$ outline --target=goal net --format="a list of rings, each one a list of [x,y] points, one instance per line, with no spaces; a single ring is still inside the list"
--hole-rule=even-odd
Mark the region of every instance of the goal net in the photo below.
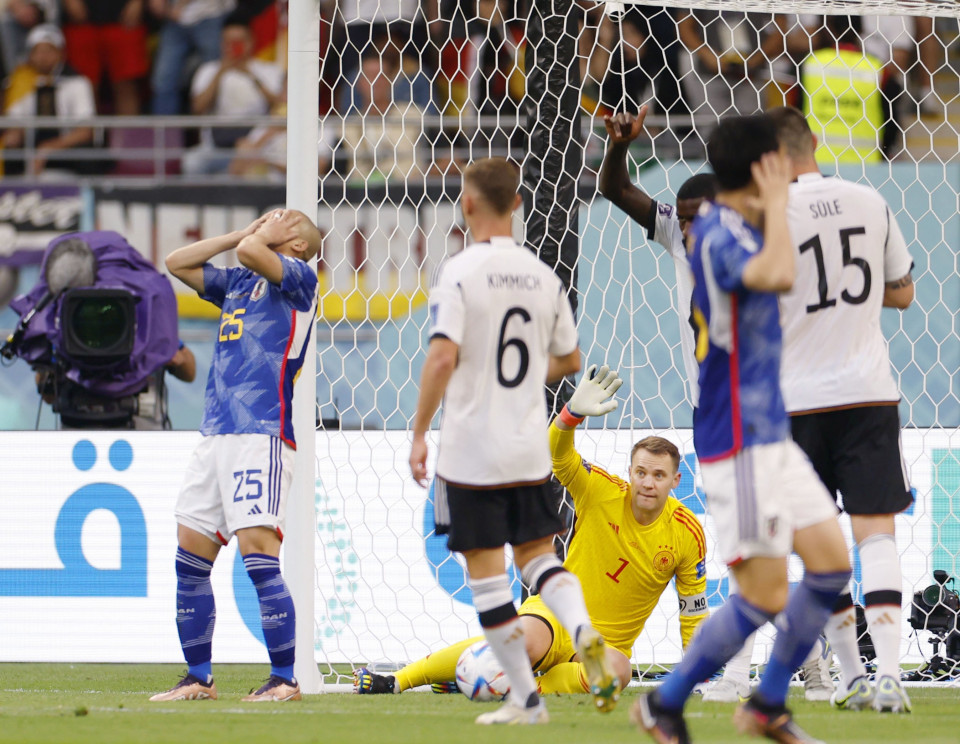
[[[949,632],[935,625],[917,631],[909,623],[913,593],[934,584],[934,571],[960,572],[960,411],[957,250],[960,243],[958,137],[958,3],[879,0],[860,2],[701,2],[696,6],[584,3],[569,0],[431,0],[339,0],[321,6],[319,223],[324,233],[317,342],[316,525],[314,554],[285,558],[315,562],[314,652],[322,673],[344,685],[360,664],[388,670],[479,632],[463,565],[433,532],[432,497],[408,477],[409,433],[427,341],[426,295],[430,276],[444,257],[463,249],[466,235],[457,208],[460,169],[473,158],[499,154],[523,168],[524,208],[516,219],[516,235],[564,278],[576,309],[584,365],[607,362],[624,377],[618,411],[582,426],[575,443],[585,458],[624,476],[631,444],[646,433],[660,433],[678,443],[684,456],[678,495],[706,526],[710,607],[721,604],[729,588],[697,475],[680,332],[686,314],[675,305],[676,273],[669,253],[597,192],[597,175],[606,145],[603,115],[650,105],[643,132],[629,148],[631,180],[662,204],[673,204],[680,184],[704,168],[704,139],[721,114],[753,112],[785,102],[803,106],[804,65],[818,49],[837,44],[832,15],[859,13],[852,45],[883,68],[882,117],[873,123],[875,142],[858,156],[824,164],[824,169],[879,188],[896,214],[915,261],[916,304],[905,312],[884,310],[883,323],[902,397],[903,446],[917,500],[896,526],[904,576],[903,665],[930,670],[933,653],[948,661]],[[632,652],[636,671],[650,676],[681,657],[676,595],[669,586]],[[312,159],[316,143],[290,141],[297,158]],[[766,637],[756,645],[753,662],[764,663],[770,647]],[[525,591],[514,573],[516,599]]]

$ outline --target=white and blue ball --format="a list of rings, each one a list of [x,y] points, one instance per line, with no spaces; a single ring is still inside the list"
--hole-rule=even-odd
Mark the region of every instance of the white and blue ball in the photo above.
[[[510,689],[508,680],[493,651],[485,640],[480,640],[464,650],[458,660],[456,668],[456,683],[460,691],[471,700],[480,702],[504,700]]]

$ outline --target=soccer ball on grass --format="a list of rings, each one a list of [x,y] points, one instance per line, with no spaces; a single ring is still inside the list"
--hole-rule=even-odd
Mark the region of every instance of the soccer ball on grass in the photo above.
[[[471,700],[480,702],[504,700],[509,691],[509,682],[494,653],[485,640],[480,640],[464,650],[458,660],[456,667],[456,683],[460,691]]]

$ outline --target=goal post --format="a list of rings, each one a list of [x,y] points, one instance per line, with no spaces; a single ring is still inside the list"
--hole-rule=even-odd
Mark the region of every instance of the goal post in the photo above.
[[[294,672],[304,694],[315,694],[323,691],[323,682],[315,660],[315,606],[316,586],[315,567],[316,523],[314,497],[316,477],[316,374],[317,366],[315,332],[305,355],[299,378],[295,383],[292,419],[298,446],[290,496],[288,500],[284,554],[284,572],[296,610],[296,650]],[[316,149],[319,127],[317,115],[319,107],[319,39],[320,19],[319,0],[290,0],[288,18],[288,139],[291,144],[287,151],[287,207],[314,217],[317,211],[318,189],[316,158],[303,156]]]
[[[698,483],[679,334],[681,315],[672,298],[677,280],[668,253],[648,240],[647,231],[597,195],[596,178],[606,141],[601,115],[626,101],[609,99],[611,69],[626,75],[629,33],[601,2],[588,11],[572,0],[484,0],[485,18],[473,9],[439,18],[391,18],[397,3],[380,2],[374,18],[357,18],[345,0],[334,3],[333,16],[322,15],[318,0],[289,0],[288,205],[315,212],[325,239],[319,265],[321,293],[313,377],[306,371],[297,382],[298,474],[291,500],[284,564],[298,610],[297,674],[306,692],[323,690],[318,670],[337,679],[326,691],[348,689],[351,670],[363,664],[389,669],[479,632],[462,563],[432,531],[432,497],[408,477],[409,433],[427,341],[426,292],[433,269],[466,242],[458,212],[459,170],[472,156],[505,155],[522,165],[524,208],[516,234],[554,268],[572,290],[585,366],[608,361],[625,378],[618,411],[581,429],[576,443],[585,458],[624,475],[631,444],[645,433],[663,433],[681,446],[683,478],[676,494],[705,522],[709,552],[708,593],[715,608],[728,593],[724,569],[715,556],[716,535]],[[880,0],[857,2],[699,0],[695,8],[797,14],[864,13],[936,17],[940,60],[934,74],[944,111],[934,118],[914,111],[903,122],[903,145],[890,163],[841,165],[840,175],[878,187],[895,213],[915,258],[916,306],[903,314],[885,310],[883,325],[903,397],[904,448],[918,500],[898,527],[898,545],[903,563],[905,616],[913,593],[933,582],[933,569],[960,572],[960,388],[957,371],[960,342],[954,331],[960,290],[956,261],[960,222],[956,207],[960,170],[953,99],[960,93],[954,50],[960,3]],[[631,180],[656,199],[671,204],[682,182],[704,168],[704,142],[718,115],[706,108],[685,117],[661,100],[629,155]],[[681,655],[675,596],[669,587],[633,651],[637,672],[654,672]],[[649,34],[645,40],[668,63],[652,72],[672,75],[682,97],[689,74],[671,66],[687,52],[680,42],[672,9],[689,7],[689,1],[643,4],[658,23],[674,23],[667,41]],[[924,664],[931,654],[927,634],[904,625],[903,664]],[[318,122],[317,89],[336,89]],[[908,77],[920,62],[917,42],[911,40]],[[648,101],[655,83],[638,56]],[[756,662],[768,648],[768,638],[757,645]],[[318,191],[317,161],[327,168]],[[332,42],[316,34],[333,27]]]

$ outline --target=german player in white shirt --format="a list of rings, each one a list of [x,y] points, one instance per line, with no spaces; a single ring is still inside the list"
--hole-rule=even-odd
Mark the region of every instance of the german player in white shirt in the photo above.
[[[693,277],[685,241],[692,221],[704,200],[712,200],[717,192],[716,179],[714,173],[699,173],[687,179],[677,191],[675,206],[652,198],[630,180],[626,159],[630,143],[641,134],[649,106],[643,105],[636,115],[621,113],[603,118],[609,141],[598,176],[599,192],[646,230],[648,239],[664,247],[673,260],[676,274],[675,304],[678,314],[682,357],[687,377],[688,399],[693,407],[697,408],[699,397],[699,367],[694,352],[696,344],[692,309]],[[750,670],[754,641],[752,636],[726,665],[722,679],[703,687],[703,700],[710,702],[737,702],[750,694]],[[811,701],[828,701],[834,690],[823,643],[820,639],[802,665],[806,700]],[[728,573],[731,594],[738,589],[733,573]]]
[[[512,212],[520,205],[518,169],[504,159],[490,158],[473,162],[463,173],[462,213],[473,243],[443,263],[429,297],[430,341],[422,374],[409,463],[413,477],[422,486],[427,485],[427,432],[442,399],[444,408],[436,467],[435,514],[437,534],[448,534],[448,548],[464,554],[475,607],[485,636],[511,683],[506,704],[475,719],[478,724],[535,724],[548,722],[547,710],[538,695],[505,566],[504,545],[509,542],[525,584],[535,589],[574,639],[599,711],[611,711],[619,696],[619,681],[608,664],[603,637],[591,626],[578,578],[564,569],[553,548],[553,536],[564,529],[549,480],[551,469],[544,382],[555,382],[580,370],[580,355],[572,311],[560,278],[531,252],[512,239]]]
[[[796,181],[791,187],[788,215],[792,241],[797,250],[797,275],[792,290],[780,296],[784,343],[781,386],[794,440],[804,449],[831,494],[841,493],[860,555],[866,620],[878,656],[875,686],[871,686],[858,652],[854,608],[849,590],[841,597],[825,630],[841,664],[842,681],[830,702],[839,708],[910,712],[911,704],[900,683],[902,576],[895,539],[894,516],[909,507],[912,497],[900,445],[899,398],[880,321],[882,307],[907,308],[914,298],[911,256],[890,207],[874,188],[821,175],[814,157],[816,139],[800,111],[783,106],[769,112],[777,126],[779,140],[790,157]]]
[[[676,274],[675,302],[680,322],[681,354],[687,379],[688,397],[693,407],[697,406],[699,396],[698,383],[699,368],[694,354],[695,338],[692,317],[693,278],[685,243],[688,230],[702,202],[716,196],[716,177],[711,173],[699,173],[688,178],[677,191],[675,206],[654,199],[630,181],[626,158],[630,144],[641,134],[649,106],[643,104],[636,116],[625,112],[603,118],[609,141],[598,176],[598,189],[602,195],[622,210],[638,224],[646,229],[648,239],[664,247],[673,260]]]

